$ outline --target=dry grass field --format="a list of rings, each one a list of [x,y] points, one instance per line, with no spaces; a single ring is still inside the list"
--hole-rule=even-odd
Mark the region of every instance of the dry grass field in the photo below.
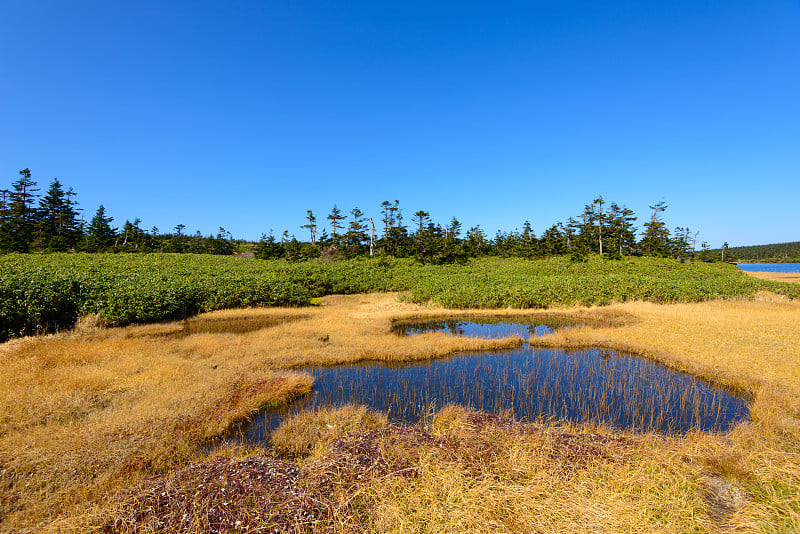
[[[800,283],[800,273],[763,272],[756,272],[744,271],[749,275],[764,280],[780,282]]]
[[[296,531],[473,532],[479,530],[495,532],[800,532],[800,303],[764,293],[751,300],[662,305],[634,302],[595,308],[562,309],[557,312],[615,324],[559,331],[534,342],[544,346],[596,346],[626,350],[745,391],[752,397],[752,418],[725,435],[658,436],[567,424],[539,427],[453,408],[444,409],[416,430],[385,426],[385,418],[353,406],[334,413],[305,414],[281,428],[287,458],[276,458],[269,449],[233,447],[215,450],[206,446],[262,406],[278,404],[309,390],[312,378],[300,369],[307,363],[329,364],[370,359],[404,360],[440,357],[456,351],[493,349],[519,345],[521,339],[487,340],[453,338],[437,332],[402,338],[388,332],[393,318],[442,315],[446,310],[401,302],[395,293],[325,297],[313,307],[235,310],[209,313],[187,322],[103,329],[86,321],[73,332],[16,340],[0,345],[0,530],[39,532],[194,532],[224,518],[233,531]],[[536,315],[529,311],[502,310],[503,314]]]

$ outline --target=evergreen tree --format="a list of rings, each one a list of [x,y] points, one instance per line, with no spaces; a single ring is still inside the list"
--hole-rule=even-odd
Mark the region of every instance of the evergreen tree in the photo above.
[[[673,236],[671,240],[671,253],[673,257],[680,258],[688,258],[693,256],[693,239],[691,230],[687,227],[676,227],[673,232]]]
[[[623,205],[622,207],[613,202],[611,202],[608,218],[609,251],[613,247],[621,257],[635,251],[636,243],[636,229],[633,224],[636,219],[634,212]]]
[[[382,221],[384,225],[384,237],[388,237],[392,228],[395,227],[396,217],[399,211],[399,201],[395,200],[393,206],[388,200],[382,202],[381,205]]]
[[[419,210],[418,212],[414,213],[414,220],[418,227],[417,238],[421,238],[423,235],[424,228],[430,221],[430,213],[423,210]]]
[[[105,215],[105,207],[101,204],[96,212],[87,229],[86,235],[87,241],[87,250],[94,252],[102,252],[108,250],[114,245],[116,236],[116,230],[111,225],[113,218]]]
[[[446,228],[446,239],[453,241],[458,241],[461,231],[462,225],[460,221],[453,215],[450,222]]]
[[[567,232],[560,223],[550,226],[543,234],[539,241],[541,252],[545,256],[559,255],[567,253],[569,249],[569,238]]]
[[[202,246],[201,240],[203,235],[198,236],[194,235],[194,243],[183,232],[187,226],[181,223],[174,227],[175,232],[172,234],[168,234],[163,238],[167,239],[162,248],[163,252],[174,253],[184,253],[189,252],[192,247],[199,248]]]
[[[37,223],[37,212],[33,205],[38,189],[35,188],[36,182],[32,180],[30,169],[19,170],[20,178],[12,184],[12,188],[8,193],[8,197],[2,218],[2,227],[0,227],[0,251],[28,252],[31,247]]]
[[[646,229],[643,238],[640,243],[640,247],[643,253],[647,255],[664,257],[670,254],[670,236],[665,224],[660,218],[660,214],[668,207],[663,201],[659,201],[656,205],[650,207],[653,211],[650,222],[644,224]]]
[[[260,241],[256,244],[254,252],[254,257],[258,259],[276,259],[284,256],[284,248],[282,244],[276,242],[274,235],[270,231],[270,235],[262,234]]]
[[[338,244],[338,238],[337,229],[342,229],[343,227],[341,223],[346,217],[342,214],[340,210],[335,203],[330,214],[326,217],[331,221],[332,231],[332,237],[334,244]]]
[[[82,234],[82,230],[75,204],[71,198],[74,194],[71,189],[65,193],[59,180],[55,179],[51,184],[45,196],[39,199],[39,213],[36,236],[36,247],[42,250],[57,251],[68,251],[76,246]]]
[[[285,256],[287,261],[294,263],[302,261],[306,259],[302,245],[293,235],[291,239],[284,244]]]
[[[311,210],[307,210],[307,214],[306,218],[309,222],[306,224],[301,226],[301,228],[307,228],[310,232],[311,244],[316,246],[316,234],[317,226],[316,221],[317,221],[316,217]]]
[[[144,233],[139,226],[141,219],[137,218],[132,222],[126,219],[120,234],[122,241],[119,245],[126,251],[138,251],[140,247],[144,244]]]
[[[523,231],[518,237],[519,241],[518,245],[519,255],[525,257],[530,258],[540,254],[537,239],[530,222],[526,220],[523,225]]]
[[[348,230],[344,237],[345,245],[352,256],[363,252],[365,245],[369,238],[367,231],[367,226],[365,222],[364,214],[357,206],[351,210],[352,219],[349,225]]]
[[[215,238],[210,238],[210,245],[209,253],[217,255],[232,255],[234,252],[233,236],[222,227],[219,227],[218,233]]]
[[[474,257],[486,254],[490,248],[485,233],[478,224],[467,231],[464,247],[468,255]]]

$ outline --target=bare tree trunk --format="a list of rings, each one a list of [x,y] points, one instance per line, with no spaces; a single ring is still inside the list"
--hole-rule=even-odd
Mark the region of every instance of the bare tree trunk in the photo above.
[[[602,229],[602,225],[599,225],[599,250],[601,257],[603,254],[603,248]]]
[[[375,226],[372,218],[370,217],[369,219],[371,227],[370,243],[369,248],[369,252],[370,258],[372,258],[374,253],[375,233]]]

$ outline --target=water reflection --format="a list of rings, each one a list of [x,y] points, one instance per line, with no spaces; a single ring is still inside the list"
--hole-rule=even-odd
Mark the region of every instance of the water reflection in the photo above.
[[[506,337],[518,336],[524,339],[551,334],[555,329],[584,326],[582,322],[555,315],[542,315],[533,317],[505,316],[454,316],[403,320],[395,322],[392,326],[392,332],[401,335],[414,335],[427,332],[442,332],[452,335],[489,339],[498,339]]]
[[[289,406],[259,414],[245,431],[234,439],[254,443],[263,442],[285,416],[307,408],[348,403],[362,404],[388,413],[390,420],[414,423],[445,405],[453,403],[488,412],[511,411],[518,420],[560,419],[604,422],[616,427],[672,433],[696,429],[704,431],[725,431],[733,424],[747,417],[749,412],[746,399],[685,374],[675,372],[648,360],[605,350],[572,351],[536,349],[526,345],[511,351],[457,354],[449,358],[399,365],[371,362],[358,365],[306,368],[315,378],[313,392]]]

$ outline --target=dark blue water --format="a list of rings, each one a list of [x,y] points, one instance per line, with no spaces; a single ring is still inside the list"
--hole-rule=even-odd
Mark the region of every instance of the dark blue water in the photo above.
[[[533,318],[515,317],[465,317],[460,317],[446,317],[404,320],[395,322],[392,327],[392,331],[401,335],[414,335],[427,332],[442,332],[452,335],[489,339],[496,339],[515,336],[525,339],[549,334],[556,329],[583,326],[575,320],[554,316],[541,316]]]
[[[748,417],[749,412],[747,399],[685,374],[675,372],[648,360],[604,350],[571,351],[538,349],[525,345],[516,350],[495,352],[457,354],[449,358],[399,365],[371,362],[358,365],[306,368],[315,378],[313,392],[289,406],[259,414],[242,434],[232,439],[255,443],[264,442],[282,419],[304,409],[350,403],[363,405],[388,413],[390,420],[414,423],[448,404],[457,404],[488,412],[510,411],[518,420],[529,421],[566,419],[572,421],[599,421],[624,429],[650,430],[667,434],[693,430],[725,432],[732,425]]]
[[[800,273],[800,263],[754,263],[752,264],[738,264],[739,268],[745,271],[754,272],[769,272],[792,273]]]

